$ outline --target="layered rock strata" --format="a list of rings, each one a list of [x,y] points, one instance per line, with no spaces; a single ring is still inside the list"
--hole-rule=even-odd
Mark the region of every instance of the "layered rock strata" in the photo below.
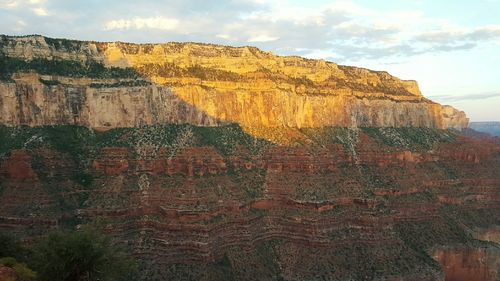
[[[467,119],[464,113],[447,106],[442,106],[424,98],[421,94],[415,81],[403,81],[384,72],[338,65],[334,63],[297,57],[281,57],[250,47],[231,47],[190,43],[144,44],[86,42],[46,38],[41,36],[13,37],[2,36],[0,46],[5,60],[16,60],[14,72],[36,70],[45,74],[60,73],[47,67],[39,67],[49,60],[56,69],[68,68],[74,77],[79,77],[91,68],[89,75],[95,78],[73,79],[58,76],[30,77],[22,76],[12,77],[14,82],[2,83],[0,99],[2,123],[11,125],[74,124],[96,128],[105,127],[109,128],[168,122],[180,123],[187,122],[197,125],[213,124],[214,120],[238,123],[246,127],[292,127],[296,128],[329,126],[352,127],[396,127],[463,128],[467,126]],[[101,79],[94,64],[102,64],[111,69],[129,70],[106,73],[115,79]],[[130,87],[138,77],[163,87],[142,85]],[[74,71],[77,66],[85,70]],[[137,77],[130,81],[133,72]],[[44,81],[43,87],[37,80]]]
[[[0,161],[0,229],[9,231],[29,241],[56,229],[78,228],[88,224],[101,229],[129,248],[140,261],[145,280],[185,279],[202,280],[312,280],[458,280],[452,276],[475,276],[483,281],[497,280],[498,244],[476,240],[487,230],[494,231],[499,226],[500,179],[494,168],[500,164],[500,147],[493,142],[477,141],[449,133],[427,129],[320,129],[296,131],[303,136],[298,141],[308,140],[303,145],[283,146],[254,139],[235,126],[203,127],[178,125],[158,128],[117,129],[101,132],[76,127],[4,128],[10,147],[1,146],[3,155]],[[394,143],[395,136],[407,142]],[[481,264],[474,260],[483,256]],[[425,135],[422,139],[410,137]]]

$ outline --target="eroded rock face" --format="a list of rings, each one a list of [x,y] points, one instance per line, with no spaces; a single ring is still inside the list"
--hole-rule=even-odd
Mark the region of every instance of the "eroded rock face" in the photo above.
[[[468,124],[468,119],[463,111],[460,111],[450,106],[446,105],[441,108],[443,117],[444,127],[447,128],[462,129],[467,128]]]
[[[13,151],[7,161],[4,162],[2,166],[0,166],[0,174],[5,178],[17,180],[25,180],[32,181],[37,179],[36,174],[33,170],[31,166],[31,159],[25,151],[20,150],[18,151]]]
[[[231,144],[237,137],[227,138],[221,127],[186,127],[193,131],[189,134],[180,127],[174,127],[197,142],[183,141],[181,137],[175,137],[165,145],[151,140],[174,130],[169,127],[157,134],[144,128],[91,133],[81,136],[82,150],[73,142],[71,147],[54,148],[60,138],[51,138],[39,128],[28,128],[44,139],[40,148],[11,151],[0,159],[0,167],[9,167],[14,158],[19,168],[30,162],[32,170],[22,168],[27,175],[13,177],[10,173],[0,172],[2,192],[0,196],[0,229],[6,229],[25,239],[34,239],[55,229],[72,229],[87,225],[98,227],[134,253],[140,260],[145,280],[183,279],[189,276],[197,280],[280,280],[309,280],[317,278],[340,280],[442,280],[463,274],[487,277],[494,273],[496,255],[493,246],[479,244],[480,251],[473,248],[472,232],[498,225],[498,216],[500,178],[495,168],[499,164],[500,147],[492,141],[480,141],[458,136],[452,141],[435,142],[426,149],[417,146],[419,139],[405,147],[383,144],[397,136],[421,136],[435,131],[410,129],[375,130],[333,129],[331,133],[323,129],[297,131],[305,145],[283,146],[265,142],[256,147],[256,140],[248,139],[238,145]],[[444,252],[434,255],[434,249],[450,245],[469,247],[471,254]],[[232,127],[227,129],[231,136],[243,137]],[[30,140],[29,132],[19,132],[20,136]],[[57,136],[78,135],[69,130]],[[476,261],[485,258],[486,269]],[[33,179],[26,179],[32,172],[37,176]],[[138,132],[143,139],[133,139]],[[476,254],[483,251],[489,255]]]
[[[442,249],[438,250],[433,254],[433,258],[441,264],[446,276],[445,281],[468,281],[472,280],[479,281],[494,281],[500,279],[500,248],[477,248],[457,247],[459,248]]]
[[[125,67],[158,86],[123,86],[127,80],[117,78],[113,81],[98,79],[67,79],[63,77],[44,77],[43,79],[60,85],[41,86],[38,76],[27,80],[24,75],[14,79],[16,83],[1,83],[0,99],[2,123],[12,125],[75,124],[93,127],[129,127],[138,123],[151,124],[166,122],[180,123],[187,122],[197,125],[214,125],[215,120],[238,123],[247,127],[292,127],[296,128],[329,126],[352,127],[395,127],[464,128],[468,124],[465,114],[448,106],[442,106],[426,99],[422,96],[415,81],[403,81],[386,73],[359,68],[342,66],[329,62],[292,57],[280,57],[249,47],[238,48],[192,43],[173,43],[150,45],[142,45],[122,43],[102,43],[51,39],[38,36],[12,38],[3,36],[0,49],[7,57],[28,61],[39,59],[75,61],[82,64],[103,63],[109,67]],[[97,90],[94,84],[105,84]]]
[[[57,86],[46,86],[39,81],[40,76],[36,74],[24,74],[14,77],[16,83],[0,83],[0,123],[6,125],[24,125],[35,126],[68,124],[84,126],[94,128],[103,128],[134,127],[143,125],[171,123],[171,124],[186,123],[208,126],[217,124],[217,120],[188,104],[172,93],[170,88],[152,85],[147,86],[96,88],[90,87],[88,79],[72,79],[71,83]]]

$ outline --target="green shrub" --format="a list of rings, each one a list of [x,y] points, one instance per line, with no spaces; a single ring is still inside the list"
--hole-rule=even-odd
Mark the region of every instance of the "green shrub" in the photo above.
[[[11,257],[18,260],[25,260],[27,255],[28,255],[28,251],[24,248],[23,248],[18,240],[13,237],[9,235],[4,234],[0,234],[0,258],[5,257]]]
[[[2,265],[8,267],[14,267],[15,264],[17,264],[17,260],[15,258],[9,257],[5,257],[0,259],[0,265]]]
[[[39,275],[40,281],[54,281],[87,280],[85,281],[99,280],[103,281],[110,280],[130,280],[130,274],[134,273],[136,268],[135,262],[123,252],[111,243],[108,238],[89,229],[68,233],[59,232],[50,234],[47,238],[41,241],[35,248],[33,259],[33,264]]]
[[[130,80],[128,81],[121,81],[114,83],[91,83],[90,86],[92,88],[101,88],[120,87],[129,87],[146,86],[151,85],[151,82],[144,80]]]
[[[406,245],[415,250],[422,252],[438,245],[466,244],[472,242],[472,237],[467,233],[464,230],[456,221],[448,219],[441,219],[433,221],[417,222],[404,222],[396,224],[395,229],[399,236],[405,243]]]
[[[81,41],[65,39],[60,39],[44,37],[45,41],[48,45],[53,47],[57,50],[61,50],[62,49],[68,51],[76,51],[80,49]]]
[[[53,80],[45,80],[41,78],[40,77],[39,82],[47,86],[52,86],[59,85],[60,83],[59,81]]]
[[[86,188],[91,186],[94,180],[92,174],[83,172],[80,172],[73,176],[73,181],[81,185]]]
[[[239,81],[245,79],[237,73],[229,71],[210,68],[205,67],[198,65],[191,66],[186,68],[179,67],[179,66],[172,63],[164,63],[160,65],[156,64],[146,64],[141,66],[136,69],[138,73],[146,77],[157,76],[169,78],[170,77],[192,77],[210,81],[216,80],[223,81]]]

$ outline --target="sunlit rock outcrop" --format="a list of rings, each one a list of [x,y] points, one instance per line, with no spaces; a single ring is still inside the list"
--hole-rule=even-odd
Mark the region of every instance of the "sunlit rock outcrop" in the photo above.
[[[25,68],[19,66],[18,71],[27,71],[38,66],[40,60],[56,60],[55,68],[84,68],[83,72],[75,69],[73,77],[87,76],[83,79],[67,79],[64,75],[44,77],[45,86],[38,82],[39,77],[27,79],[21,74],[13,77],[13,81],[1,83],[2,123],[14,125],[75,124],[97,128],[129,127],[137,124],[180,123],[186,122],[197,125],[214,125],[216,121],[238,123],[246,127],[285,127],[300,128],[330,126],[349,127],[392,127],[463,128],[467,126],[467,119],[464,113],[447,106],[442,106],[423,97],[415,81],[403,81],[384,72],[338,65],[334,63],[297,57],[282,57],[250,47],[230,47],[206,44],[184,43],[151,44],[103,43],[52,39],[36,36],[14,38],[3,36],[1,43],[1,51],[7,58],[30,62]],[[104,73],[105,79],[87,66],[95,63],[125,70],[120,73],[111,71]],[[50,69],[42,68],[42,74],[51,74]],[[150,82],[157,86],[144,85]],[[98,120],[91,119],[98,114]]]

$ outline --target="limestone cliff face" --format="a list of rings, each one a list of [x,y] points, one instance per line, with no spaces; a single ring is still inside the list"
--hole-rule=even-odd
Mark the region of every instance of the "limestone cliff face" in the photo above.
[[[152,84],[135,86],[120,77],[109,80],[81,75],[79,79],[66,77],[62,75],[52,76],[46,70],[41,77],[23,74],[12,75],[13,81],[0,83],[0,123],[12,125],[77,124],[95,128],[132,127],[141,124],[170,123],[191,123],[197,125],[214,125],[220,122],[235,122],[247,127],[293,127],[297,128],[330,126],[353,127],[400,127],[463,128],[468,124],[465,114],[450,107],[445,107],[423,98],[415,81],[403,81],[386,73],[338,65],[334,63],[297,57],[281,57],[250,47],[230,47],[206,44],[184,43],[150,44],[106,43],[75,41],[45,38],[41,36],[13,37],[2,36],[0,43],[1,52],[7,58],[29,62],[34,60],[69,61],[87,65],[92,62],[104,64],[108,68],[124,68],[132,70]],[[50,83],[40,84],[40,79]],[[91,87],[101,83],[103,87]]]
[[[444,125],[444,127],[448,128],[452,128],[459,129],[467,128],[469,119],[468,119],[463,111],[460,111],[448,105],[444,105],[443,107],[442,105],[442,113]]]
[[[34,126],[66,124],[81,125],[88,127],[98,128],[135,127],[142,125],[165,123],[188,123],[208,126],[216,124],[216,120],[199,110],[189,105],[173,94],[169,88],[153,85],[145,86],[98,88],[91,88],[80,79],[74,79],[72,84],[57,86],[47,86],[39,82],[40,76],[36,74],[15,75],[15,83],[0,83],[0,124],[18,124]]]

